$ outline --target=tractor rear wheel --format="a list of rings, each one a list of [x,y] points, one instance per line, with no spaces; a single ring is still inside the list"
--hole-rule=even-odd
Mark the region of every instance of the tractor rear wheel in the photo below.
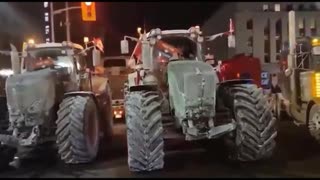
[[[237,124],[237,127],[235,133],[231,138],[227,138],[230,150],[230,154],[229,158],[233,160],[244,161],[254,161],[264,159],[271,157],[273,153],[276,146],[275,138],[277,134],[276,125],[276,118],[273,117],[271,110],[271,106],[269,106],[266,99],[263,95],[262,90],[255,85],[249,84],[241,84],[232,86],[229,90],[229,106],[233,111],[233,115]]]
[[[142,91],[142,92],[128,92],[125,106],[126,110],[127,135],[128,153],[128,163],[130,171],[150,171],[160,169],[162,169],[164,165],[164,150],[163,131],[161,111],[161,107],[159,102],[159,98],[157,92]]]
[[[58,113],[58,118],[56,122],[57,126],[56,134],[57,138],[58,152],[61,158],[65,163],[69,164],[73,164],[86,163],[90,162],[97,156],[99,144],[99,116],[98,112],[97,107],[94,101],[91,97],[74,96],[65,98],[60,105]]]

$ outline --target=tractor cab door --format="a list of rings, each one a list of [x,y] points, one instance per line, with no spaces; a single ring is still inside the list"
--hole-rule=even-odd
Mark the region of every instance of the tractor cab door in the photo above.
[[[91,90],[90,81],[90,73],[91,72],[87,71],[87,66],[86,57],[83,55],[79,54],[75,56],[75,63],[77,75],[79,83],[79,87],[81,91],[89,91]]]

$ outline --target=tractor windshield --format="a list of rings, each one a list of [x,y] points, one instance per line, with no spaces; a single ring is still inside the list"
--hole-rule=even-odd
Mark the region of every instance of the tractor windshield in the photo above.
[[[64,49],[57,47],[54,47],[50,48],[38,48],[27,51],[27,57],[25,57],[25,62],[24,60],[23,68],[27,70],[27,71],[31,71],[39,69],[42,69],[50,67],[55,68],[62,68],[67,67],[65,68],[72,66],[72,61],[68,60],[69,59],[67,55],[66,49]]]
[[[170,60],[178,60],[176,59],[183,60],[193,60],[196,58],[197,54],[197,43],[190,39],[190,38],[182,36],[163,36],[157,43],[154,50],[153,54],[154,58],[159,60],[161,62],[167,62]]]

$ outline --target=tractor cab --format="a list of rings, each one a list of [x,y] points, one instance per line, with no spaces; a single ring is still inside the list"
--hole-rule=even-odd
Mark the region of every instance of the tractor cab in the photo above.
[[[146,34],[146,40],[149,41],[153,48],[150,52],[153,59],[153,64],[157,67],[165,65],[171,61],[182,60],[197,60],[202,61],[204,58],[202,54],[202,47],[203,37],[201,36],[201,32],[198,28],[192,27],[188,30],[166,30],[154,29],[150,31],[150,32]],[[142,48],[142,44],[141,39],[137,44],[130,59],[134,59],[137,64],[141,64],[143,56]]]
[[[81,54],[84,48],[80,45],[72,43],[62,42],[64,43],[56,43],[36,44],[32,44],[28,45],[23,54],[21,65],[21,72],[28,72],[48,68],[59,70],[65,70],[69,73],[82,70],[86,68],[86,60],[84,54]]]

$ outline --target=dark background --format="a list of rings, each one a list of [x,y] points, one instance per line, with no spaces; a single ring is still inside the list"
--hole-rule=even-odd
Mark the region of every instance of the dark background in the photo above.
[[[171,29],[188,28],[195,25],[201,25],[220,7],[222,3],[212,2],[96,2],[97,22],[83,22],[81,18],[81,10],[78,9],[69,11],[71,26],[71,38],[73,42],[83,44],[83,37],[87,36],[91,38],[96,37],[102,38],[105,48],[105,55],[109,56],[120,55],[120,40],[126,35],[137,36],[137,27],[145,27],[148,32],[151,28]],[[15,44],[19,50],[21,49],[23,41],[29,38],[33,38],[39,42],[44,42],[44,14],[43,2],[0,2],[0,49],[9,49],[9,43]],[[66,39],[66,35],[64,23],[65,21],[65,13],[55,15],[55,30],[56,42],[60,42]],[[64,2],[54,2],[54,9],[64,8]],[[81,2],[70,2],[68,6],[79,6]],[[0,66],[8,66],[4,64],[0,63]],[[5,57],[0,56],[1,60]]]

